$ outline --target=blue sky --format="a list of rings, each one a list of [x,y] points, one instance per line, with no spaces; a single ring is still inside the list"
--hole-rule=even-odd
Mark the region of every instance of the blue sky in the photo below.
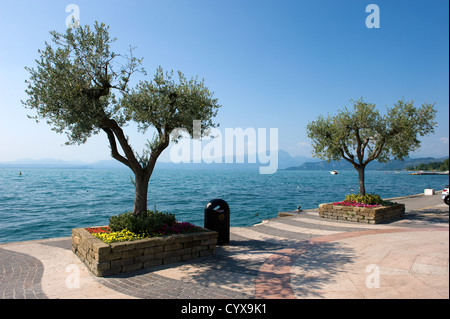
[[[144,66],[150,79],[159,65],[168,70],[180,70],[188,77],[198,75],[215,94],[222,106],[216,119],[222,128],[278,128],[278,146],[294,156],[300,155],[311,157],[305,125],[321,114],[334,113],[359,97],[377,105],[382,111],[403,97],[420,105],[424,102],[436,102],[438,127],[435,134],[422,139],[422,148],[414,156],[448,156],[449,118],[449,2],[445,0],[411,1],[317,0],[313,1],[289,0],[234,0],[84,1],[78,0],[62,1],[0,0],[0,162],[24,158],[51,158],[91,162],[110,158],[107,137],[102,133],[93,137],[82,146],[62,146],[66,140],[65,135],[58,135],[43,121],[37,124],[25,115],[34,113],[24,108],[19,100],[26,100],[24,81],[29,77],[24,66],[35,66],[34,61],[38,56],[37,50],[44,48],[44,41],[50,41],[49,30],[66,31],[66,6],[73,3],[80,8],[80,23],[92,25],[95,21],[104,22],[110,26],[110,35],[117,37],[116,52],[125,52],[129,45],[136,46],[135,56],[144,57]],[[380,10],[380,28],[366,28],[366,5],[377,4]],[[147,137],[141,136],[132,125],[125,130],[136,150],[141,150]],[[135,81],[145,78],[138,76]]]

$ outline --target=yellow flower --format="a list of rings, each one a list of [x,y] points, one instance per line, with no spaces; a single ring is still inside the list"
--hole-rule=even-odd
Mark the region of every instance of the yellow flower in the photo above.
[[[98,233],[92,234],[96,237],[100,239],[104,242],[108,244],[115,242],[120,242],[133,240],[142,239],[146,237],[139,235],[127,230],[123,230],[119,232],[103,233]]]

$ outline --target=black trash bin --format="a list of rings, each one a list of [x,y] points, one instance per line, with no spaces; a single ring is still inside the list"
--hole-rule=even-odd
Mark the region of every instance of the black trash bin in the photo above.
[[[210,230],[218,232],[218,237],[217,244],[220,245],[229,244],[230,238],[230,209],[228,203],[221,199],[213,199],[205,205],[204,216],[204,227]]]

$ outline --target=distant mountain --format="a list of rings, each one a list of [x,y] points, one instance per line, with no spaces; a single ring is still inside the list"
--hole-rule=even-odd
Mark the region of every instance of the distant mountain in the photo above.
[[[69,168],[73,169],[77,168],[84,169],[90,168],[95,169],[107,168],[122,169],[128,169],[125,165],[113,159],[103,160],[97,161],[92,163],[88,163],[80,161],[68,161],[46,158],[48,159],[21,159],[10,162],[0,163],[0,168],[16,168],[20,169],[29,168]],[[177,163],[157,161],[156,168],[175,169],[259,169],[260,166],[266,166],[269,164],[253,163],[247,163],[248,159],[246,154],[245,159],[245,163],[236,163],[236,157],[234,157],[232,163],[225,163],[225,159],[223,157],[221,163],[213,163],[209,164],[205,163]],[[283,150],[278,150],[278,168],[283,169],[294,166],[298,166],[308,161],[311,162],[315,161],[314,159],[302,156],[293,157],[287,152]]]
[[[21,159],[9,162],[0,163],[0,168],[88,168],[88,164],[84,162],[80,161],[67,161],[55,159],[45,158],[47,159]]]
[[[19,169],[32,168],[93,169],[129,169],[125,165],[113,159],[97,161],[98,162],[88,163],[81,161],[67,161],[55,159],[21,159],[10,162],[0,163],[0,168],[15,168]],[[283,170],[353,170],[353,166],[345,160],[328,162],[301,156],[294,157],[284,150],[279,150],[278,155],[278,169]],[[254,163],[236,163],[235,157],[232,163],[225,163],[224,159],[219,163],[181,163],[177,164],[169,162],[158,161],[155,168],[172,169],[249,169],[256,170],[262,167],[268,166],[268,164]],[[388,163],[381,163],[374,161],[368,164],[367,170],[402,170],[409,166],[414,166],[419,164],[443,161],[449,157],[439,158],[426,157],[428,158],[409,158],[404,161],[395,160]],[[246,155],[245,162],[249,161]]]
[[[299,166],[307,162],[310,162],[315,163],[320,161],[320,160],[309,157],[303,156],[294,156],[296,157],[291,156],[288,152],[280,149],[278,152],[278,165],[279,169],[285,169],[290,167]]]
[[[97,161],[93,163],[88,164],[88,167],[97,169],[100,168],[117,168],[119,169],[124,168],[128,169],[128,167],[116,160],[112,159],[108,160],[103,160]]]
[[[428,157],[424,158],[408,158],[403,161],[396,160],[386,163],[381,163],[375,160],[369,163],[366,168],[368,170],[404,170],[408,166],[413,166],[424,163],[438,162],[446,159],[449,157],[437,158]],[[327,161],[313,162],[306,162],[298,166],[294,166],[286,168],[286,170],[350,170],[354,169],[352,165],[348,162],[343,159],[340,161],[331,161],[329,164]]]
[[[253,169],[257,170],[261,167],[264,167],[269,165],[268,163],[264,164],[258,162],[258,156],[256,163],[248,163],[247,153],[244,158],[244,163],[237,163],[235,155],[232,159],[232,163],[225,163],[225,157],[222,157],[221,163],[209,163],[211,164],[203,163],[181,163],[177,164],[168,162],[157,162],[156,167],[165,168],[192,169]],[[278,169],[284,169],[293,166],[297,166],[302,164],[308,161],[315,161],[315,159],[303,156],[297,156],[293,157],[286,151],[280,149],[278,152]]]

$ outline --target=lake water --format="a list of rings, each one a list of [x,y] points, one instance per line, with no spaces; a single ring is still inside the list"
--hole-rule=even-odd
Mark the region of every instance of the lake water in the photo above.
[[[174,213],[178,221],[190,222],[203,227],[204,220],[204,207],[211,199],[221,198],[228,202],[231,212],[231,226],[251,226],[265,219],[276,217],[278,212],[294,210],[300,205],[304,209],[316,208],[321,203],[343,200],[346,194],[358,192],[358,177],[356,171],[341,171],[339,175],[332,175],[327,171],[279,171],[272,175],[260,175],[256,170],[200,170],[156,169],[150,181],[149,192],[149,208]],[[6,242],[69,236],[72,228],[99,225],[107,225],[109,216],[132,210],[134,198],[134,187],[130,179],[132,171],[119,169],[23,169],[20,177],[18,169],[2,168],[0,172],[0,242]],[[448,175],[442,176],[412,176],[404,172],[398,173],[366,170],[366,191],[376,193],[385,198],[422,193],[426,187],[440,190],[449,183]]]

